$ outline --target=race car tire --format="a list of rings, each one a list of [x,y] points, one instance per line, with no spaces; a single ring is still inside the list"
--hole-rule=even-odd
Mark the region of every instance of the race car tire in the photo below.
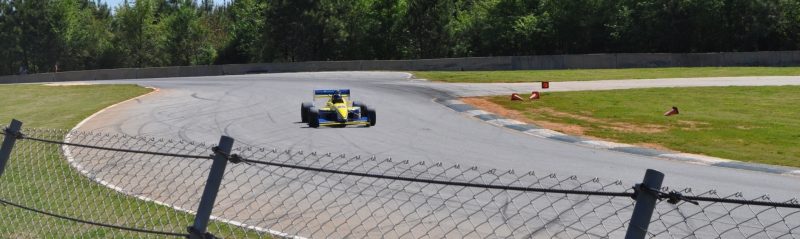
[[[319,112],[316,108],[312,107],[308,109],[308,116],[307,120],[308,122],[308,126],[314,128],[318,128],[319,126]]]
[[[371,109],[369,108],[365,111],[367,112],[367,116],[369,121],[369,125],[371,126],[375,126],[376,122],[376,113],[374,109]]]
[[[306,123],[308,122],[308,118],[309,110],[312,106],[313,108],[313,104],[309,102],[303,102],[301,105],[301,121],[302,123]]]
[[[362,114],[363,115],[365,111],[366,112],[368,108],[367,105],[359,101],[353,101],[353,107],[360,107]]]

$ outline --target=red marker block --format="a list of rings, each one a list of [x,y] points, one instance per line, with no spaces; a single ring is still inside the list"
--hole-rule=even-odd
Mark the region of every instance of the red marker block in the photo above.
[[[541,85],[542,89],[548,89],[549,87],[549,82],[545,81],[541,82]]]
[[[511,98],[512,101],[520,101],[524,99],[522,98],[516,93],[512,93]]]
[[[532,91],[534,92],[531,92],[531,96],[528,98],[531,100],[535,100],[540,99],[540,93],[536,91]]]
[[[664,116],[668,116],[675,115],[679,114],[679,111],[677,107],[673,106],[672,109],[664,113]]]

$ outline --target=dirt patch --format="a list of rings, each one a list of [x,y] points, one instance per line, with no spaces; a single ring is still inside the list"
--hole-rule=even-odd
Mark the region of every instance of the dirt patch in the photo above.
[[[496,114],[506,118],[537,125],[549,129],[573,135],[585,135],[586,128],[576,125],[567,124],[537,120],[533,120],[527,117],[522,113],[518,111],[506,109],[506,108],[483,98],[475,97],[469,97],[460,99],[466,103],[472,105],[482,110]]]
[[[735,126],[735,128],[743,130],[748,130],[757,129],[761,127],[749,126],[748,126],[738,125],[740,126]]]
[[[504,117],[521,121],[526,122],[530,122],[524,116],[523,114],[519,112],[514,110],[510,110],[500,105],[494,103],[486,99],[477,97],[468,97],[464,98],[461,98],[461,101],[474,106],[478,108]]]
[[[678,120],[677,123],[680,125],[682,130],[693,131],[701,130],[703,129],[707,129],[710,124],[705,122],[693,121],[682,120]]]
[[[668,127],[657,125],[634,125],[619,123],[610,123],[610,125],[601,125],[600,127],[614,130],[623,132],[642,133],[658,133],[666,131]]]
[[[589,128],[578,125],[531,119],[525,115],[525,113],[540,114],[561,118],[568,118],[580,120],[594,124],[601,128],[625,132],[644,133],[659,133],[667,130],[668,126],[654,125],[650,124],[642,125],[635,125],[598,119],[586,116],[557,111],[550,108],[532,108],[523,112],[508,109],[485,98],[477,97],[468,97],[460,99],[464,102],[482,110],[496,114],[502,117],[533,124],[549,129],[572,135],[576,135],[591,139],[600,139],[586,134]],[[637,145],[649,148],[664,150],[669,150],[665,147],[657,144],[647,143],[637,143]],[[708,123],[687,121],[683,123],[688,127],[698,128]],[[587,112],[586,115],[591,115],[591,112]]]
[[[608,129],[625,132],[640,133],[659,133],[669,129],[665,126],[649,124],[639,125],[635,125],[598,119],[586,116],[567,113],[565,112],[561,112],[548,108],[539,108],[532,111],[538,111],[549,115],[558,117],[575,119],[599,125],[597,127]],[[588,115],[592,115],[589,112]]]
[[[633,145],[641,146],[647,148],[660,150],[667,151],[674,151],[670,149],[661,145],[652,143],[636,143]]]
[[[590,138],[595,138],[590,136],[584,135],[587,129],[584,127],[576,125],[564,124],[545,121],[532,121],[531,123],[535,124],[544,128],[553,130],[568,134],[586,136]]]
[[[507,109],[484,98],[475,97],[461,98],[465,103],[473,105],[479,108],[502,116],[506,118],[514,119],[520,121],[536,124],[546,128],[566,133],[573,134],[583,135],[588,129],[582,126],[530,119],[521,112]],[[527,113],[542,114],[554,117],[574,119],[594,124],[601,128],[624,132],[637,133],[658,133],[666,131],[668,127],[660,125],[647,124],[641,125],[635,125],[598,119],[586,116],[557,111],[550,108],[540,107],[536,108],[532,108],[526,111]],[[591,112],[587,112],[586,115],[591,115]],[[696,124],[699,122],[693,122]]]

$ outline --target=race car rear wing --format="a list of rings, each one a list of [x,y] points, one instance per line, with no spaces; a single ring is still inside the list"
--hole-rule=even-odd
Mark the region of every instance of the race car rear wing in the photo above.
[[[314,98],[325,98],[332,97],[337,91],[344,97],[349,97],[350,91],[349,89],[337,89],[339,90],[333,89],[327,89],[325,90],[314,90]]]

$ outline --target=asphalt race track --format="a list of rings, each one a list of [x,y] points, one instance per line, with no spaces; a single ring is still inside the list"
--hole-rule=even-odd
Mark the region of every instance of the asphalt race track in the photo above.
[[[655,169],[667,174],[664,185],[674,188],[691,187],[698,191],[717,189],[721,194],[741,192],[751,198],[768,193],[775,202],[797,197],[800,190],[799,178],[761,172],[706,166],[578,146],[548,139],[539,138],[491,125],[456,112],[432,100],[455,95],[481,95],[530,88],[535,84],[480,85],[458,84],[450,85],[409,79],[409,74],[390,72],[322,72],[155,79],[124,81],[104,81],[100,83],[132,83],[159,88],[158,92],[110,108],[81,125],[80,131],[96,131],[162,138],[178,138],[189,141],[215,143],[221,134],[232,136],[238,145],[371,156],[401,160],[436,162],[502,170],[513,169],[518,172],[534,171],[540,174],[554,173],[560,176],[576,175],[581,178],[620,179],[627,185],[640,181],[646,169]],[[354,99],[364,102],[377,110],[377,125],[370,128],[309,128],[300,122],[300,102],[311,101],[312,89],[350,88]],[[644,80],[611,83],[607,88],[663,87],[682,83]],[[598,89],[598,82],[579,84],[566,83],[570,90]],[[789,78],[775,78],[759,84],[800,84],[800,80]],[[729,85],[731,81],[710,80],[700,85]],[[741,79],[743,85],[754,84],[752,80]],[[558,84],[551,84],[552,90],[558,90]]]

